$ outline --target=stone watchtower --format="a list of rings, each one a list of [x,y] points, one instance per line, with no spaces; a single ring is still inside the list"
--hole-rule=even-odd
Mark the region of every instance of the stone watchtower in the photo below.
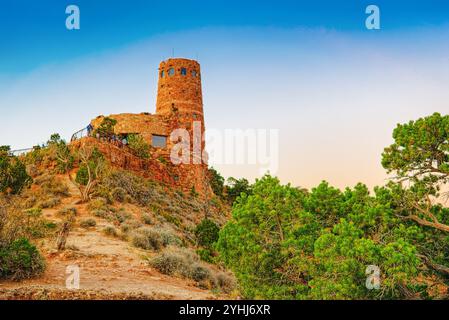
[[[151,145],[150,159],[145,160],[134,157],[125,156],[121,149],[117,149],[117,154],[111,155],[112,149],[104,153],[110,153],[113,164],[126,169],[131,169],[142,174],[176,187],[181,188],[187,191],[193,188],[199,193],[204,195],[211,192],[207,182],[207,163],[203,153],[205,149],[204,134],[205,128],[204,123],[200,65],[197,61],[181,58],[172,58],[160,63],[158,74],[158,85],[156,107],[156,114],[145,113],[137,114],[124,113],[107,116],[117,121],[114,127],[114,134],[122,140],[133,134],[138,134],[143,137],[146,142]],[[176,142],[172,141],[171,136],[175,129],[186,129],[189,134],[190,142],[190,161],[161,167],[160,157],[168,159]],[[90,122],[94,130],[98,128],[106,117],[100,116]]]
[[[173,58],[160,63],[159,70],[158,90],[156,106],[156,114],[165,115],[176,115],[182,122],[196,120],[204,124],[203,117],[203,108],[200,65],[197,61],[181,58]]]
[[[201,154],[206,147],[203,140],[205,127],[204,122],[200,66],[197,61],[183,58],[172,58],[160,63],[159,70],[158,90],[156,106],[156,114],[171,117],[173,119],[171,129],[180,128],[184,128],[188,130],[190,134],[192,153],[196,160],[196,164],[201,161],[201,155],[193,152],[194,140],[196,140],[197,146],[201,146]],[[201,132],[200,136],[197,135]]]
[[[183,58],[172,58],[161,62],[159,66],[158,89],[156,105],[156,114],[162,116],[169,118],[170,130],[183,128],[189,132],[190,139],[191,163],[187,165],[181,163],[180,168],[184,173],[183,180],[189,181],[193,183],[196,190],[205,193],[205,187],[204,182],[206,178],[207,168],[206,159],[202,156],[205,149],[204,134],[205,130],[203,108],[200,64],[197,61]]]

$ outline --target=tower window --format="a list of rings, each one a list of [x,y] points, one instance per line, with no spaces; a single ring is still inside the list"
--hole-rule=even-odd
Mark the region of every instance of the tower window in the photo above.
[[[186,76],[187,74],[187,69],[185,68],[181,68],[181,75]]]
[[[170,68],[168,71],[168,75],[171,76],[173,76],[175,73],[175,69],[174,68]]]
[[[158,148],[166,148],[167,141],[167,137],[166,136],[156,135],[152,135],[152,146]]]
[[[165,74],[165,72],[163,69],[160,74],[160,77],[163,78]]]
[[[197,74],[196,70],[192,70],[192,71],[191,73],[194,78],[195,76],[196,78]]]

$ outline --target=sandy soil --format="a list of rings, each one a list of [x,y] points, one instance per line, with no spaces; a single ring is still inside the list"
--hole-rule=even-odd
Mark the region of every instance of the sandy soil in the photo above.
[[[0,282],[0,299],[196,299],[215,299],[220,298],[209,291],[195,287],[195,283],[189,280],[166,276],[151,268],[145,260],[152,254],[150,252],[134,248],[126,241],[105,235],[101,231],[107,224],[104,220],[95,218],[97,225],[88,230],[76,226],[71,232],[67,240],[66,250],[58,253],[55,249],[54,239],[43,239],[38,245],[46,259],[47,265],[45,273],[39,278],[19,282],[7,281]],[[78,265],[80,270],[80,290],[66,288],[66,268],[70,265]],[[65,199],[60,207],[76,204],[77,198],[77,189],[72,185],[70,189],[72,196]],[[87,215],[83,205],[76,205],[78,211],[77,220],[93,216]],[[50,220],[59,220],[55,215],[56,209],[43,210],[44,216]]]

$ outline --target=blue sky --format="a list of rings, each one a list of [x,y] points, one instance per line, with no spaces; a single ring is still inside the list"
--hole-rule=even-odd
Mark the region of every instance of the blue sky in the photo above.
[[[30,1],[18,0],[2,0],[0,11],[0,72],[16,73],[23,72],[44,64],[64,61],[88,54],[120,47],[155,35],[207,27],[221,27],[230,28],[243,26],[289,28],[301,27],[334,29],[340,31],[369,32],[364,29],[364,10],[368,4],[376,4],[381,8],[382,28],[386,31],[418,27],[442,25],[449,22],[449,2],[444,0],[416,1],[397,0],[381,1],[334,1],[324,0],[306,1],[222,0],[192,1],[134,0],[130,1],[84,0],[71,1],[51,0]],[[65,7],[69,4],[76,4],[81,8],[82,29],[76,32],[68,32],[65,28]]]
[[[45,142],[52,133],[57,132],[67,139],[97,115],[127,112],[155,112],[155,106],[158,63],[172,55],[198,59],[202,67],[203,95],[206,126],[217,130],[259,128],[280,130],[279,178],[283,181],[307,187],[315,186],[324,179],[341,188],[362,181],[371,186],[385,183],[386,175],[380,164],[380,155],[384,147],[391,143],[391,134],[395,125],[436,112],[449,114],[449,1],[168,1],[49,1],[2,0],[0,10],[0,112],[2,119],[0,130],[0,145],[9,144],[14,150]],[[260,176],[258,168],[253,166],[216,165],[225,176],[254,178]],[[76,3],[81,9],[81,30],[69,31],[65,29],[65,6]],[[369,4],[379,5],[381,12],[381,30],[370,31],[365,28],[365,7]]]

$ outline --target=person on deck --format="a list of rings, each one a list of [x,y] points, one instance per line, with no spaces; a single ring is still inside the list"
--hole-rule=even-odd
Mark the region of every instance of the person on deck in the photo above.
[[[91,132],[93,131],[93,127],[90,123],[86,128],[87,130],[87,135],[90,136],[91,136]]]

